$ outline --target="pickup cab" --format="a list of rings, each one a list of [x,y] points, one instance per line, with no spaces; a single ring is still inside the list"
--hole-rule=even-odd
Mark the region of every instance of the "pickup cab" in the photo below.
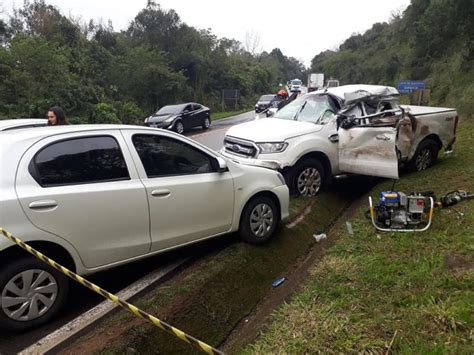
[[[221,153],[225,156],[246,164],[267,167],[281,172],[291,190],[301,195],[315,196],[332,176],[349,173],[398,179],[399,167],[406,164],[416,171],[424,170],[434,163],[441,149],[451,150],[455,140],[455,134],[458,122],[458,116],[455,109],[400,105],[399,94],[395,88],[387,86],[363,85],[348,85],[316,91],[298,98],[277,112],[274,116],[237,125],[227,131]]]

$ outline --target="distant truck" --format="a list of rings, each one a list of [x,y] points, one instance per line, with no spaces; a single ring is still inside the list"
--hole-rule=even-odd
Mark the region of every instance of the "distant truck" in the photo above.
[[[302,81],[299,79],[294,79],[290,81],[290,83],[289,88],[290,92],[299,92],[301,91]]]
[[[324,74],[322,73],[312,73],[308,75],[308,85],[307,83],[308,92],[316,91],[322,89],[324,86]]]
[[[339,87],[339,80],[335,79],[329,79],[326,84],[326,88]]]

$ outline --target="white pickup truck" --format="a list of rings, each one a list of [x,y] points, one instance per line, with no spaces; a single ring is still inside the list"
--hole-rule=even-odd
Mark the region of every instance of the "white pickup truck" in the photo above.
[[[274,116],[237,125],[228,130],[221,153],[225,156],[246,164],[262,166],[282,172],[288,185],[292,191],[302,195],[315,196],[321,188],[332,176],[351,173],[392,178],[398,178],[399,166],[408,165],[415,170],[424,170],[433,164],[442,148],[448,151],[452,149],[458,122],[456,109],[399,105],[399,92],[394,87],[369,85],[347,85],[314,92],[298,98],[277,112]]]

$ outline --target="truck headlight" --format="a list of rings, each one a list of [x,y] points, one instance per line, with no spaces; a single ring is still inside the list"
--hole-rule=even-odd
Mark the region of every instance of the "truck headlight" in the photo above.
[[[283,152],[289,144],[285,142],[273,142],[271,143],[258,143],[257,145],[259,149],[261,154],[276,153]]]

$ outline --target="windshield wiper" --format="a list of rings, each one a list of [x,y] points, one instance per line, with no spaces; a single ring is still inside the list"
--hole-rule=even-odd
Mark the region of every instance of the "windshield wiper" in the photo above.
[[[305,101],[301,108],[298,111],[295,115],[294,120],[297,120],[300,113],[302,112],[308,101]]]

